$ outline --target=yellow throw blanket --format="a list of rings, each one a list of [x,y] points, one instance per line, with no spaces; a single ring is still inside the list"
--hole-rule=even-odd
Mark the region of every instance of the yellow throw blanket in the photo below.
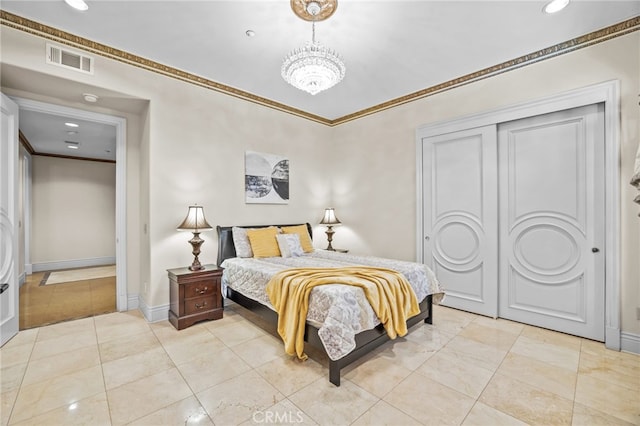
[[[356,286],[362,288],[377,317],[384,326],[390,338],[394,339],[407,333],[406,320],[420,312],[416,296],[410,284],[402,274],[390,269],[362,266],[338,268],[296,268],[284,270],[276,274],[267,284],[266,291],[272,304],[278,313],[278,332],[284,342],[286,353],[304,360],[308,357],[304,352],[304,340],[305,326],[308,309],[309,294],[315,286],[330,284],[342,284]]]

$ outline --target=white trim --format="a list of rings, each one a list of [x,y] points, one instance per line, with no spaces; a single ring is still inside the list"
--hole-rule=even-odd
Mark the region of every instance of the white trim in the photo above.
[[[64,116],[106,124],[113,125],[116,130],[116,234],[116,273],[117,311],[127,311],[127,264],[126,247],[127,243],[126,220],[126,119],[119,117],[31,100],[22,98],[14,97],[13,100],[19,105],[20,109]]]
[[[128,295],[127,306],[127,310],[131,310],[140,308],[139,307],[139,295],[137,294],[130,294]]]
[[[168,304],[152,307],[148,306],[142,297],[139,297],[139,309],[147,321],[152,323],[157,322],[168,320],[168,316],[170,305]]]
[[[116,257],[102,257],[98,258],[92,258],[58,261],[44,262],[32,264],[32,268],[33,272],[38,272],[59,270],[92,267],[97,266],[112,265],[116,263]]]
[[[606,206],[605,219],[606,239],[605,248],[605,346],[610,349],[621,350],[620,309],[620,162],[620,84],[618,80],[612,80],[552,96],[501,108],[448,121],[422,125],[416,131],[416,148],[417,200],[416,204],[417,214],[416,218],[417,239],[416,244],[417,262],[424,262],[422,239],[424,235],[423,212],[423,190],[422,139],[428,137],[479,127],[582,106],[600,103],[605,103],[605,202]]]
[[[22,287],[23,285],[26,281],[26,273],[24,272],[21,274],[20,274],[18,279],[19,287]]]
[[[631,333],[623,332],[621,334],[621,351],[628,352],[640,355],[640,335]]]
[[[22,156],[24,161],[23,175],[19,178],[22,180],[23,192],[21,195],[23,198],[23,217],[20,219],[23,221],[24,235],[24,251],[23,255],[24,261],[24,273],[28,275],[32,274],[31,255],[31,235],[32,219],[31,210],[32,174],[32,156],[26,149],[21,147]]]

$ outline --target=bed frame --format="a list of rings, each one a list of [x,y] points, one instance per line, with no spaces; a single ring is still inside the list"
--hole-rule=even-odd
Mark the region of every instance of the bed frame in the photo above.
[[[356,346],[350,353],[338,360],[334,361],[329,358],[329,381],[336,386],[340,386],[340,370],[389,340],[390,340],[381,323],[373,329],[362,331],[355,336]],[[278,316],[276,312],[264,305],[237,292],[228,287],[227,297],[242,306],[254,313],[277,329]],[[227,258],[237,257],[232,235],[232,226],[217,226],[218,240],[218,266]],[[432,296],[428,295],[420,304],[420,313],[407,321],[408,328],[422,321],[432,325]],[[326,354],[326,352],[318,335],[318,329],[312,325],[306,324],[304,343]],[[245,228],[262,228],[270,226],[295,226],[300,224],[290,225],[263,225],[239,226]],[[310,236],[313,235],[310,223],[305,223]]]

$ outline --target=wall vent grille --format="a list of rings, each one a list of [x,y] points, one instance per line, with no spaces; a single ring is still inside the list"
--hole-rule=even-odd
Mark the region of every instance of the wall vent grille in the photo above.
[[[69,69],[89,74],[93,74],[94,68],[94,58],[82,53],[48,43],[47,44],[47,49],[46,62],[50,64],[57,65]]]

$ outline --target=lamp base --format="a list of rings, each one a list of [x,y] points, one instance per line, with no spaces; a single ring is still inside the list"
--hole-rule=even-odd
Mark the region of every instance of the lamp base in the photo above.
[[[332,238],[335,231],[332,230],[332,226],[330,224],[328,227],[327,225],[327,230],[325,231],[327,235],[328,242],[328,246],[326,249],[326,250],[331,251],[335,251],[335,250],[332,246]]]
[[[188,242],[192,245],[192,254],[194,255],[194,259],[191,265],[188,269],[192,271],[198,271],[204,269],[200,262],[198,257],[200,253],[200,246],[203,244],[204,240],[199,237],[200,232],[193,232],[194,237]]]

